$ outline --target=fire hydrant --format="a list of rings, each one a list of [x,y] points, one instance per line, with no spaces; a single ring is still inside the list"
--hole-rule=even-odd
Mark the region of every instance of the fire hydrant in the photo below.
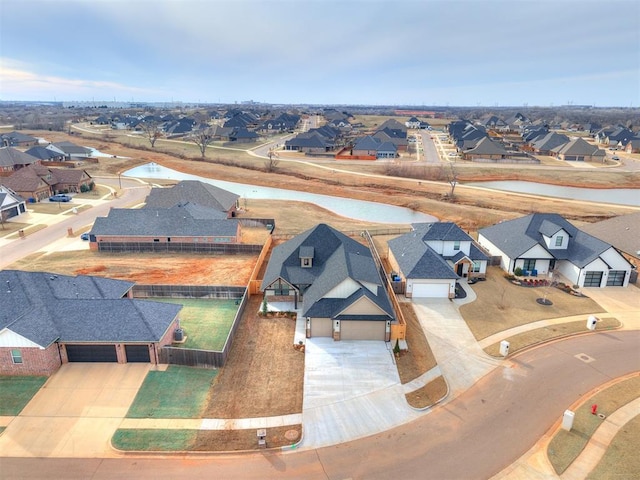
[[[598,414],[597,413],[597,404],[593,404],[591,408],[591,413],[594,415]]]

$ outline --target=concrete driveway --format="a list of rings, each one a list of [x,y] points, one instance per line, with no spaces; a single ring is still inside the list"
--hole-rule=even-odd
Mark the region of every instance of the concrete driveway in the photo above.
[[[304,437],[300,448],[315,448],[344,442],[381,432],[419,417],[420,413],[410,408],[405,399],[390,344],[380,341],[334,341],[330,338],[311,338],[306,340],[303,412]]]
[[[109,446],[111,437],[122,421],[135,397],[150,367],[146,364],[71,363],[63,365],[59,371],[52,375],[19,415],[10,422],[0,438],[0,456],[39,457],[111,457],[116,455]]]
[[[629,285],[625,287],[585,288],[581,291],[600,305],[606,311],[620,320],[624,325],[624,329],[640,329],[640,289],[634,285]]]

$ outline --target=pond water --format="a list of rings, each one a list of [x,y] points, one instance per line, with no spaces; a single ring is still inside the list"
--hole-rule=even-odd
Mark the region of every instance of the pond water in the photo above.
[[[488,182],[483,182],[465,183],[464,185],[481,187],[512,192],[533,194],[545,196],[594,202],[601,203],[609,203],[623,205],[640,206],[640,190],[636,189],[596,189],[569,187],[520,181],[492,181]]]
[[[152,163],[134,168],[123,173],[124,176],[152,179],[197,180],[211,184],[237,194],[244,198],[300,201],[312,203],[338,214],[350,218],[377,223],[402,224],[439,221],[435,216],[430,215],[404,208],[371,201],[365,201],[297,191],[216,180],[183,173]]]

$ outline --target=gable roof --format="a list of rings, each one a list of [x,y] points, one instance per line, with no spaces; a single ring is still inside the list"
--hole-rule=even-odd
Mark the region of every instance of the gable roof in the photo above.
[[[599,257],[602,253],[611,248],[611,245],[578,229],[558,214],[542,213],[535,213],[527,216],[507,221],[479,230],[479,234],[487,239],[503,252],[513,259],[517,258],[538,244],[557,260],[567,260],[579,267],[583,267]],[[542,235],[550,236],[561,229],[565,230],[571,238],[566,249],[553,249],[547,248]]]
[[[488,137],[485,136],[479,140],[475,147],[471,149],[464,152],[465,154],[486,155],[507,155],[508,153],[502,146],[493,141]]]
[[[385,312],[387,318],[394,319],[393,310],[372,256],[371,251],[363,245],[325,224],[320,224],[315,227],[274,248],[266,270],[262,284],[263,291],[279,277],[303,292],[303,315],[310,316],[333,317],[356,299],[366,296]],[[360,286],[350,297],[350,302],[343,298],[326,299],[325,294],[349,278]],[[311,268],[302,268],[300,261],[301,255],[309,255],[309,247],[313,247],[313,260]]]
[[[227,212],[236,205],[239,195],[207,183],[193,180],[184,180],[169,188],[152,188],[146,199],[146,204],[145,208],[149,207],[158,208],[167,208],[186,203],[191,203],[215,209],[219,211]]]
[[[617,216],[606,220],[582,226],[581,229],[587,233],[601,240],[609,243],[618,249],[626,253],[635,257],[640,257],[640,212],[636,212],[630,214]]]
[[[579,137],[571,140],[567,143],[559,146],[551,150],[561,155],[598,155],[601,151],[604,156],[604,151],[597,148],[597,147],[590,144],[583,139]]]
[[[0,317],[0,330],[6,328],[45,348],[57,340],[64,342],[155,342],[162,338],[182,307],[176,304],[168,304],[123,298],[134,284],[129,282],[98,277],[60,275],[43,272],[26,272],[14,270],[2,270],[0,274],[0,302],[3,306],[3,313]]]
[[[44,161],[50,160],[54,158],[63,158],[65,154],[59,154],[51,149],[48,149],[42,146],[35,146],[25,151],[25,153],[41,160],[46,160]]]
[[[12,147],[0,147],[0,167],[5,166],[12,167],[29,165],[35,163],[39,161],[38,159],[32,156],[18,150]]]
[[[405,277],[409,279],[457,279],[459,277],[445,259],[423,241],[419,232],[414,231],[391,240],[388,243],[389,247],[398,263],[400,269]]]
[[[178,205],[170,208],[111,209],[106,217],[97,217],[91,230],[92,235],[133,237],[134,236],[177,237],[205,237],[222,236],[233,237],[237,236],[238,221],[231,219],[216,219],[217,212],[210,209],[208,217],[204,208],[195,208],[190,204]]]

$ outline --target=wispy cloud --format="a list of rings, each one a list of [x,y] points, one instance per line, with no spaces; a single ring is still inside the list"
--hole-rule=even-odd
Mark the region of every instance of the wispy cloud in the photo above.
[[[0,58],[0,90],[2,97],[17,99],[34,99],[39,100],[44,99],[49,100],[55,97],[59,99],[68,99],[89,98],[104,91],[104,98],[109,98],[115,95],[125,96],[129,98],[133,96],[159,94],[166,95],[166,92],[123,84],[109,81],[60,77],[58,76],[42,75],[29,70],[29,66],[11,59]]]

